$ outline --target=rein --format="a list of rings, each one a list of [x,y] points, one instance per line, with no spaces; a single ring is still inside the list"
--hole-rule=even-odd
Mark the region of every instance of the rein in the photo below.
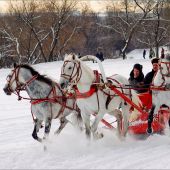
[[[72,95],[71,95],[68,97],[64,96],[64,93],[63,96],[56,95],[55,87],[53,87],[50,92],[48,96],[45,98],[31,98],[23,97],[19,95],[17,94],[19,93],[14,93],[14,92],[12,93],[18,96],[19,100],[23,99],[25,100],[29,100],[32,105],[40,104],[44,102],[57,103],[58,103],[68,109],[78,111],[76,107],[75,109],[73,106],[73,108],[66,105],[66,103],[67,99],[71,99],[76,98]],[[53,97],[49,98],[49,96],[53,91]],[[65,101],[63,105],[63,102],[60,102],[59,99],[62,99],[60,100]]]

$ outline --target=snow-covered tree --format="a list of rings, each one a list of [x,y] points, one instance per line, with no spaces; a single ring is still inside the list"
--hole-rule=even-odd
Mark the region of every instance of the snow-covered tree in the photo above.
[[[120,0],[119,3],[115,1],[114,0],[111,6],[111,3],[110,3],[107,8],[108,12],[108,21],[105,25],[101,24],[97,24],[100,26],[107,29],[113,30],[115,34],[116,33],[119,34],[124,43],[123,47],[121,49],[121,53],[124,60],[126,57],[126,52],[129,45],[136,32],[138,27],[140,26],[143,21],[143,20],[147,19],[151,17],[150,13],[154,10],[157,4],[158,3],[153,0]]]

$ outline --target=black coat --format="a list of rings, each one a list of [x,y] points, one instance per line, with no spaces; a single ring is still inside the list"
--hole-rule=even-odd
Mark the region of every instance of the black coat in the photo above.
[[[144,79],[145,88],[146,86],[148,88],[151,84],[153,80],[153,78],[156,72],[153,70],[151,72],[147,73],[147,74]]]
[[[140,75],[136,78],[134,78],[134,76],[133,69],[130,74],[130,78],[127,80],[129,80],[129,84],[130,84],[132,88],[134,88],[137,93],[141,93],[147,91],[143,89],[140,89],[141,88],[145,87],[144,86],[144,76],[143,72],[140,72]],[[138,87],[139,89],[137,89]]]
[[[100,61],[104,61],[103,54],[102,52],[98,53],[97,52],[96,56]]]

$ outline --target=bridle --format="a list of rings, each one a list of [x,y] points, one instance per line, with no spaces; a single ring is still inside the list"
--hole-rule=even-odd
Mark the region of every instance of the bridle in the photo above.
[[[165,84],[166,78],[165,80],[166,76],[168,79],[170,76],[170,62],[161,61],[160,64],[160,69],[159,67],[160,73],[162,77],[161,77],[163,81],[161,85],[159,87],[165,86]],[[165,64],[168,71],[165,75],[162,71],[161,64]]]
[[[25,90],[26,86],[27,86],[39,76],[37,75],[35,75],[30,79],[23,84],[24,83],[20,83],[19,78],[19,73],[21,68],[22,67],[18,66],[13,69],[15,70],[12,70],[12,74],[7,76],[7,83],[8,81],[7,87],[8,91],[12,93],[16,92],[18,96],[18,100],[21,100],[20,95],[20,91]],[[16,82],[16,87],[14,91],[11,89],[11,85],[15,82]]]
[[[74,62],[74,65],[72,71],[70,75],[65,73],[64,70],[64,69],[68,63],[73,62],[71,61],[68,60],[64,61],[64,62],[61,72],[61,77],[65,78],[66,79],[71,83],[75,83],[79,82],[80,79],[82,75],[82,70],[80,66],[80,61],[78,61]],[[75,74],[74,72],[75,70]]]
[[[166,77],[170,77],[170,62],[165,62],[161,61],[161,64],[165,64],[168,71],[168,73],[167,74],[163,74],[162,71],[161,67],[160,69],[160,73],[162,74],[162,76]]]

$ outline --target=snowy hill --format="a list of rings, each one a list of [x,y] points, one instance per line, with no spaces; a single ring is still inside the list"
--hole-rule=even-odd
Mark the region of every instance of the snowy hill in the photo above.
[[[127,58],[130,59],[143,59],[143,51],[144,49],[143,49],[137,49],[133,50],[127,54]],[[169,50],[167,46],[162,46],[164,47],[160,47],[159,50],[159,56],[161,56],[161,49],[164,48],[164,52],[165,54],[170,52],[169,51]],[[148,59],[149,59],[149,53],[150,49],[148,48],[145,49],[145,51],[146,49],[146,54],[145,58]]]
[[[0,72],[0,129],[0,168],[5,169],[170,169],[170,160],[169,162],[170,154],[170,137],[168,133],[164,136],[156,135],[151,136],[145,140],[136,139],[129,135],[127,137],[125,141],[119,141],[116,136],[115,133],[105,128],[102,128],[103,124],[100,124],[100,129],[104,134],[104,138],[100,140],[88,142],[85,137],[84,133],[80,133],[70,124],[66,126],[62,133],[58,136],[53,135],[54,130],[58,127],[58,120],[53,120],[48,151],[44,153],[43,148],[40,144],[32,139],[31,135],[33,128],[33,124],[30,111],[30,103],[27,101],[17,101],[17,97],[14,95],[10,96],[6,96],[2,90],[6,81],[6,77],[10,71],[10,69],[1,69]],[[120,59],[112,60],[105,60],[103,64],[107,77],[113,74],[120,74],[129,77],[129,74],[132,68],[135,63],[141,63],[143,66],[143,70],[144,74],[151,70],[151,64],[149,59],[139,59],[143,56],[136,51],[137,56],[141,55],[142,56],[135,59],[129,59],[124,61]],[[34,66],[40,73],[45,74],[57,81],[59,80],[61,66],[63,62],[58,62],[39,64]],[[91,62],[86,63],[93,69],[98,69],[98,65]]]

